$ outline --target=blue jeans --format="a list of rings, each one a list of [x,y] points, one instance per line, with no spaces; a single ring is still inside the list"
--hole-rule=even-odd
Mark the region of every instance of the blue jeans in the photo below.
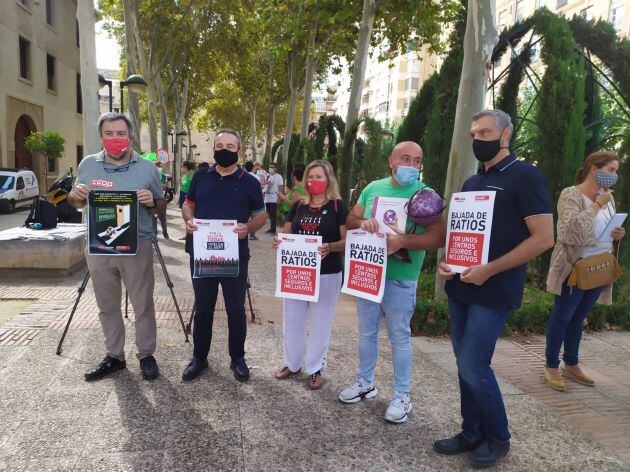
[[[358,375],[370,382],[374,382],[374,372],[378,355],[378,340],[382,317],[385,317],[388,333],[388,338],[392,349],[393,371],[393,386],[394,390],[408,393],[410,380],[413,354],[410,339],[410,321],[415,310],[416,298],[417,280],[402,281],[386,280],[383,299],[380,304],[357,297],[357,309],[359,321],[359,364]]]
[[[603,286],[594,289],[583,291],[574,286],[571,290],[567,285],[563,284],[560,296],[556,296],[554,306],[548,324],[546,334],[546,366],[552,368],[559,368],[559,353],[563,342],[564,346],[563,362],[567,365],[573,366],[579,363],[578,356],[584,321],[593,306],[599,297],[604,288]]]
[[[493,371],[490,366],[497,340],[511,311],[495,309],[475,304],[469,304],[450,299],[448,300],[451,323],[451,340],[457,363],[461,398],[462,434],[468,441],[492,440],[498,442],[507,442],[511,436],[508,430],[508,422],[501,393]]]

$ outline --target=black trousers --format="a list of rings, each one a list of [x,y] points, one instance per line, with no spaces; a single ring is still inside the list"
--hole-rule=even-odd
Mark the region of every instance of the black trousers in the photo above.
[[[274,232],[276,232],[277,219],[277,207],[278,207],[277,203],[266,203],[265,205],[270,221],[270,230]]]
[[[245,354],[244,348],[247,329],[247,321],[245,309],[245,301],[247,286],[247,278],[248,264],[247,257],[241,256],[239,266],[239,276],[232,277],[193,278],[193,286],[195,294],[196,308],[193,331],[193,339],[194,345],[193,354],[195,358],[202,360],[207,358],[211,344],[214,313],[218,294],[219,285],[221,285],[227,314],[229,337],[228,336],[229,354],[232,360],[243,358]]]

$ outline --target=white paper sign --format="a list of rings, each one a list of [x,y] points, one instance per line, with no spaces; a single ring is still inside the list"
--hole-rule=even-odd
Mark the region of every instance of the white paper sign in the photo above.
[[[193,223],[199,227],[193,234],[193,253],[194,257],[193,272],[193,278],[216,277],[237,277],[239,273],[239,248],[238,235],[233,231],[237,226],[237,220],[220,220],[194,219]]]
[[[475,191],[473,192],[460,192],[452,195],[448,213],[446,256],[446,262],[454,272],[459,273],[472,266],[487,264],[496,191]]]
[[[372,213],[371,217],[377,220],[379,224],[379,232],[387,234],[405,234],[407,219],[406,205],[409,199],[393,197],[376,197],[373,204]]]
[[[353,230],[347,232],[345,254],[345,266],[343,287],[341,291],[345,293],[379,303],[383,297],[385,284],[387,261],[387,243],[385,235],[381,233],[371,234],[362,230]]]
[[[286,298],[317,302],[319,297],[320,274],[321,268],[321,256],[318,251],[318,247],[322,245],[322,236],[316,236],[279,233],[278,238],[282,241],[277,250],[276,297]]]

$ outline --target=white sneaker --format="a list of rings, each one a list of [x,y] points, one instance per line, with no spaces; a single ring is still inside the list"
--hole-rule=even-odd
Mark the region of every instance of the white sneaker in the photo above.
[[[365,398],[372,398],[378,395],[378,390],[374,387],[373,383],[369,383],[364,379],[359,376],[354,383],[339,394],[339,400],[345,403],[356,403]]]
[[[395,391],[385,415],[386,420],[393,423],[402,423],[408,420],[408,414],[412,411],[412,406],[409,394],[403,392]]]

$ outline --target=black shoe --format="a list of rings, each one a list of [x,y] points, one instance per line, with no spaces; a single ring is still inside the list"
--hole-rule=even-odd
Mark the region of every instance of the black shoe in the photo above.
[[[168,234],[169,233],[163,233],[163,235],[164,239],[169,240],[170,238]]]
[[[182,381],[192,381],[200,375],[202,371],[208,368],[208,363],[207,359],[199,360],[194,357],[184,371],[182,377]]]
[[[249,369],[244,358],[241,358],[231,362],[230,367],[232,370],[236,379],[240,381],[245,381],[249,380],[250,374]]]
[[[481,441],[471,442],[464,438],[461,433],[454,437],[446,439],[438,440],[434,442],[434,448],[438,453],[448,455],[454,455],[475,450],[483,442]]]
[[[485,468],[493,466],[496,462],[498,460],[506,455],[510,448],[510,442],[500,443],[490,440],[486,440],[480,445],[469,455],[469,459],[472,464],[480,468]]]
[[[145,380],[152,380],[156,379],[159,375],[159,371],[157,363],[155,359],[152,355],[147,356],[147,357],[140,359],[140,365],[142,376]]]
[[[265,231],[265,234],[276,234],[276,231],[274,230],[268,229],[270,230]]]
[[[85,381],[93,381],[98,380],[110,374],[123,369],[126,368],[126,362],[117,359],[112,357],[106,356],[102,362],[95,368],[85,373]]]

